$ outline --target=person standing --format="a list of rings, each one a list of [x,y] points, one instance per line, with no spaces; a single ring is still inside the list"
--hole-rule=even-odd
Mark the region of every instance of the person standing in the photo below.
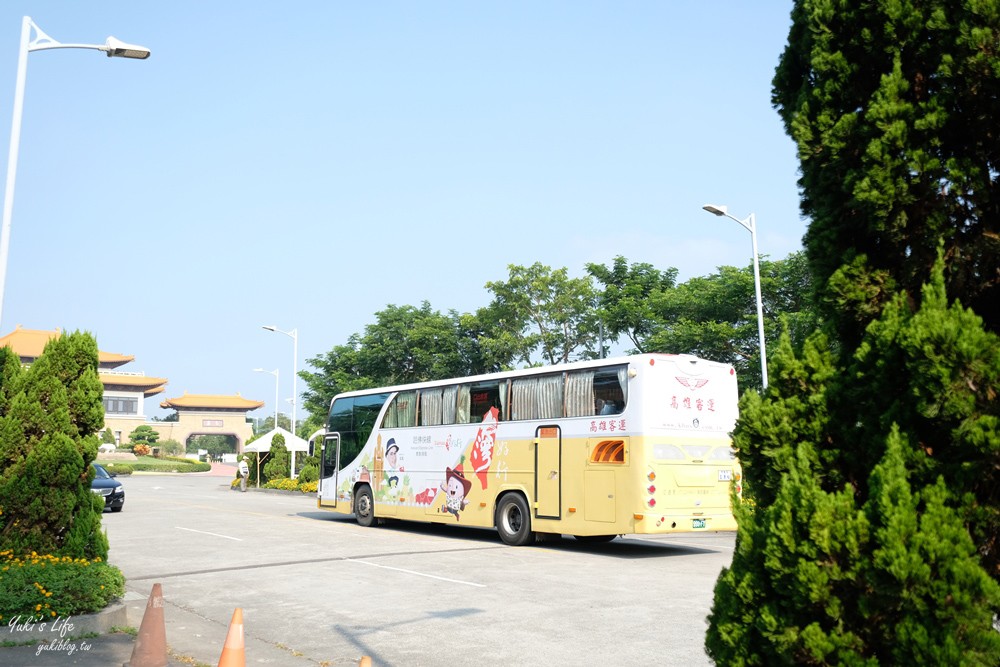
[[[246,492],[247,484],[249,473],[248,458],[245,456],[239,461],[240,486],[241,492]]]

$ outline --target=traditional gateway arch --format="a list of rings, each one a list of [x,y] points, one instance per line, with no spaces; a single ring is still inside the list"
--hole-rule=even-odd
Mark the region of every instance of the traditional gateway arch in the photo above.
[[[160,408],[176,410],[179,420],[175,422],[157,422],[151,425],[160,435],[160,440],[171,439],[185,444],[191,436],[209,435],[235,436],[237,443],[237,454],[243,453],[246,442],[253,436],[252,425],[247,422],[247,412],[262,407],[265,402],[246,399],[237,394],[231,395],[190,394],[186,393],[180,397],[166,399],[160,403]]]

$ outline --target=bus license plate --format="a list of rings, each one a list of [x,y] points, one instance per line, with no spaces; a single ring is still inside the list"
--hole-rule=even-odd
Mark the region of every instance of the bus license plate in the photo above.
[[[693,519],[693,527],[694,529],[705,528],[705,519]]]
[[[720,469],[718,472],[718,481],[731,481],[732,477],[732,470],[726,469]]]

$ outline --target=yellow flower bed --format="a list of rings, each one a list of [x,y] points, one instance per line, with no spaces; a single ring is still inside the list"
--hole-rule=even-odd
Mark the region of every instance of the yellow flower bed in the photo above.
[[[118,569],[103,562],[101,558],[89,559],[35,553],[16,555],[10,550],[0,551],[0,622],[5,624],[15,617],[20,617],[19,622],[98,611],[124,593],[124,577]]]

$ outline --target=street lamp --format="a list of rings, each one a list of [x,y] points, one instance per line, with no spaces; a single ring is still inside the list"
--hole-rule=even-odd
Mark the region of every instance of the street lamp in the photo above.
[[[133,59],[147,59],[150,55],[150,50],[144,47],[125,43],[113,37],[108,37],[104,45],[80,44],[63,44],[54,40],[43,32],[28,16],[23,17],[13,110],[13,114],[2,222],[0,230],[0,318],[1,320],[10,240],[10,232],[23,105],[28,53],[43,50],[68,48],[91,49],[104,52],[109,57],[119,57]],[[35,37],[31,39],[31,30],[34,29]]]
[[[768,382],[763,313],[757,239],[755,220],[755,216],[753,212],[744,220],[739,219],[728,213],[727,206],[720,206],[708,204],[703,206],[703,209],[717,216],[726,217],[735,221],[750,232],[752,241],[754,277],[755,285],[761,366],[763,390],[767,390]]]
[[[252,371],[266,373],[274,375],[276,382],[275,394],[274,421],[274,429],[278,428],[278,424],[279,404],[278,400],[279,388],[279,369],[275,369],[273,372],[262,368],[256,368]]]
[[[290,337],[293,339],[293,392],[291,402],[292,405],[291,430],[293,437],[296,433],[296,420],[297,386],[297,328],[290,331],[285,331],[273,326],[262,326],[263,329],[274,332],[281,333]]]

